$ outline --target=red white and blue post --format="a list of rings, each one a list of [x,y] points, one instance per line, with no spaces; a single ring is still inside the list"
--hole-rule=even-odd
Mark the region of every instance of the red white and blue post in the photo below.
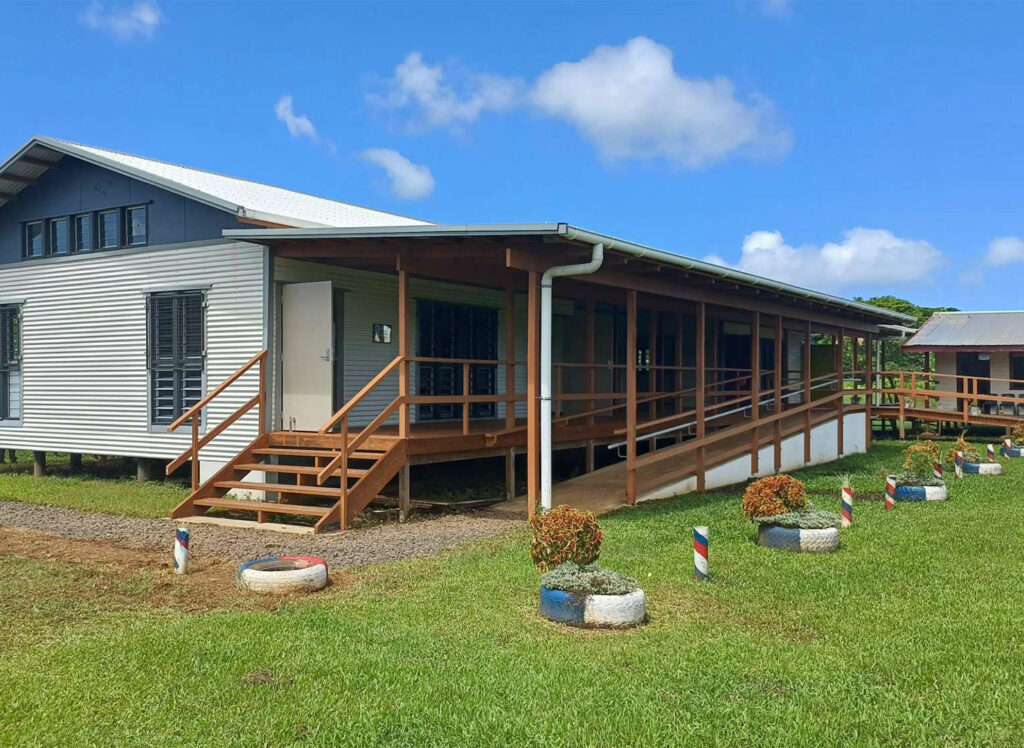
[[[175,532],[173,557],[175,574],[186,574],[189,558],[189,542],[190,534],[188,528],[184,527],[178,527]]]
[[[992,444],[987,444],[987,456],[988,462],[992,463],[996,461],[994,445]]]
[[[1013,447],[1013,443],[1011,438],[1005,438],[1002,444],[1002,452],[1003,456],[1008,457],[1012,455],[1010,451]]]
[[[852,526],[853,496],[852,486],[847,485],[842,486],[841,501],[841,524],[843,528],[848,528]]]
[[[955,468],[955,476],[958,480],[963,478],[963,468],[964,458],[962,450],[956,450],[955,455],[954,470]]]
[[[708,542],[709,528],[706,526],[693,526],[694,550],[694,567],[695,579],[698,581],[706,581],[708,578]]]
[[[895,501],[896,485],[895,476],[887,476],[885,487],[885,510],[891,510],[895,508]]]
[[[933,476],[937,479],[941,481],[943,480],[943,466],[940,461],[936,461],[933,466]]]

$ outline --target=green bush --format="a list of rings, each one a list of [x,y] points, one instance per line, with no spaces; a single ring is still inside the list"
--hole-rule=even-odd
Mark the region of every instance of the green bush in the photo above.
[[[944,481],[935,477],[933,473],[926,474],[922,474],[907,472],[901,472],[895,475],[896,484],[906,486],[940,486],[945,485]]]
[[[966,441],[965,437],[967,432],[963,431],[954,444],[945,454],[945,461],[950,465],[955,464],[956,452],[961,451],[966,462],[982,462],[980,454],[976,448]]]
[[[585,595],[589,594],[616,595],[626,594],[639,588],[635,580],[607,569],[603,569],[595,565],[578,565],[570,561],[559,565],[541,577],[541,584],[549,589],[561,590],[573,594]]]
[[[561,505],[546,513],[535,515],[530,521],[532,531],[531,558],[542,573],[569,561],[582,565],[594,563],[598,559],[602,537],[602,533],[593,514],[581,511],[567,505]]]
[[[753,521],[760,524],[776,525],[789,528],[810,529],[824,529],[838,526],[841,520],[839,515],[830,511],[819,510],[809,507],[797,511],[771,516],[754,517]]]
[[[903,455],[904,459],[903,470],[907,475],[922,476],[931,474],[935,463],[940,460],[940,451],[937,443],[926,441],[919,441],[905,448]],[[914,485],[926,485],[921,482]]]

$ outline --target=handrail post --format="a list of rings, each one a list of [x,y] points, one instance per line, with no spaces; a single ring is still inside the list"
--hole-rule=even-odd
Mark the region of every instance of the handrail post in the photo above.
[[[348,520],[347,511],[348,475],[348,418],[347,414],[342,418],[341,425],[341,454],[340,477],[340,498],[341,506],[340,529],[347,529]]]
[[[261,436],[267,432],[266,419],[266,405],[267,401],[266,384],[266,355],[265,351],[259,362],[258,375],[259,375],[258,390],[259,399],[258,404],[258,435]]]
[[[198,446],[199,436],[199,423],[201,411],[194,414],[191,420],[191,443],[192,463],[191,472],[192,490],[195,491],[199,488],[199,450]]]
[[[470,392],[470,363],[463,363],[463,396],[468,399]],[[470,408],[470,403],[466,400],[463,404],[462,423],[463,435],[469,435]]]

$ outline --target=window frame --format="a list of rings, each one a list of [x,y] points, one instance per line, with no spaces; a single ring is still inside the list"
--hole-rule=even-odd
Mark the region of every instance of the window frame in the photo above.
[[[1010,352],[1008,355],[1008,361],[1009,389],[1015,391],[1024,390],[1024,376],[1018,377],[1014,377],[1014,367],[1015,361],[1020,363],[1022,376],[1024,373],[1024,352]]]
[[[114,250],[122,247],[121,208],[115,208],[96,211],[97,235],[97,251]],[[104,245],[104,224],[103,217],[112,213],[115,217],[113,225],[116,233],[114,244],[109,246]]]
[[[155,290],[146,293],[146,355],[148,400],[147,419],[150,430],[163,433],[166,427],[202,397],[206,388],[207,358],[207,317],[208,297],[206,289],[192,287],[179,289]],[[189,355],[181,350],[187,347],[180,333],[183,299],[192,296],[198,297],[200,314],[199,327],[201,337],[198,355]],[[171,306],[172,344],[174,349],[169,359],[157,351],[155,341],[154,303],[155,299],[174,299]],[[168,416],[158,417],[157,377],[161,374],[172,377],[171,412]],[[198,391],[193,398],[186,398],[187,372],[199,375]],[[202,415],[199,428],[204,426]]]
[[[6,323],[4,311],[13,310],[16,316],[17,324],[17,359],[12,359],[3,347],[7,339],[1,326],[0,328],[0,425],[21,425],[24,412],[24,364],[23,341],[24,337],[23,324],[23,305],[19,303],[0,303],[0,326]],[[19,407],[17,416],[11,417],[10,412],[10,382],[9,378],[12,371],[18,372],[20,376],[19,387]]]
[[[86,253],[94,251],[96,246],[95,227],[96,223],[92,212],[86,212],[73,215],[72,218],[73,232],[74,230],[72,252],[77,253]],[[83,219],[88,219],[89,223],[88,231],[89,247],[82,249],[80,242],[79,222]]]
[[[147,204],[138,204],[125,207],[123,210],[124,220],[124,241],[123,246],[130,247],[148,246],[149,242],[149,213]],[[144,241],[136,242],[132,240],[131,223],[131,217],[132,211],[143,210],[144,220]]]
[[[73,250],[73,244],[71,230],[71,223],[70,216],[66,215],[46,219],[47,231],[46,256],[65,256],[71,254]],[[65,224],[66,228],[66,248],[64,252],[58,252],[56,249],[56,237],[55,233],[56,227],[62,220]]]
[[[34,259],[44,257],[46,253],[46,222],[42,219],[23,222],[23,255],[24,259]],[[38,254],[33,254],[31,248],[31,242],[29,236],[29,231],[32,226],[37,226],[39,230],[40,249]]]

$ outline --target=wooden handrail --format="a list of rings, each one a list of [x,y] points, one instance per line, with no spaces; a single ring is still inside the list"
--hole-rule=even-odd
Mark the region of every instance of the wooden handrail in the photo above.
[[[366,384],[363,388],[328,419],[319,429],[319,433],[324,434],[328,432],[352,411],[361,401],[403,362],[402,356],[397,356]]]
[[[199,488],[199,451],[211,442],[251,409],[258,406],[258,435],[265,434],[266,404],[266,366],[267,350],[265,349],[253,357],[169,425],[167,430],[170,434],[187,421],[191,421],[191,443],[184,451],[166,465],[165,472],[168,476],[188,460],[192,462],[191,481],[193,492]],[[258,375],[258,390],[256,394],[229,415],[200,439],[199,432],[202,410],[206,406],[256,364],[259,364]]]
[[[349,454],[355,451],[370,438],[403,403],[403,399],[400,395],[393,400],[355,437],[349,442],[347,438],[348,430],[348,414],[343,415],[341,419],[344,440],[337,455],[317,474],[317,482],[320,486],[330,477],[332,473],[340,467],[347,464]],[[341,483],[345,486],[346,477],[343,473]]]

